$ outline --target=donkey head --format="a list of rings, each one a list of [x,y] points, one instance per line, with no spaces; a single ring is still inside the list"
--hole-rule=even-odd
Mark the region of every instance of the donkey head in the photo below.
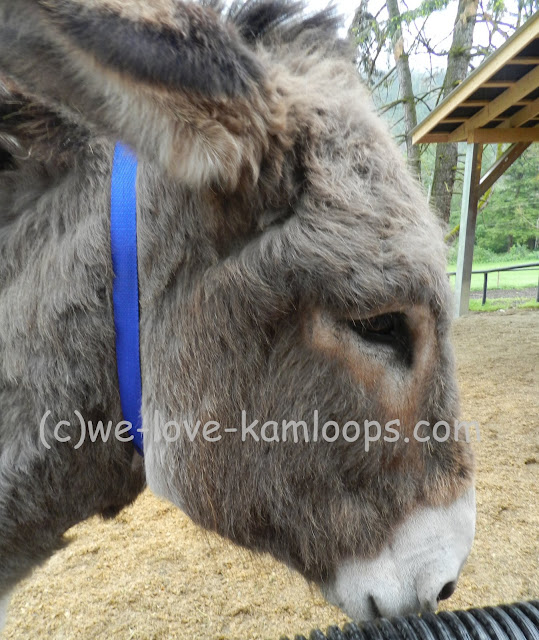
[[[335,19],[328,11],[304,20],[296,3],[252,2],[224,14],[217,6],[185,4],[175,0],[154,2],[107,0],[2,0],[0,56],[5,73],[55,111],[65,130],[85,130],[85,150],[108,159],[116,139],[127,143],[138,153],[139,253],[145,471],[150,487],[179,505],[193,520],[251,549],[269,552],[323,587],[327,597],[357,619],[436,608],[438,599],[450,596],[471,546],[474,525],[473,468],[471,449],[462,437],[436,438],[433,426],[441,420],[453,427],[459,411],[449,330],[449,298],[441,233],[361,85],[347,51],[336,39]],[[220,426],[208,436],[188,434],[211,420]]]

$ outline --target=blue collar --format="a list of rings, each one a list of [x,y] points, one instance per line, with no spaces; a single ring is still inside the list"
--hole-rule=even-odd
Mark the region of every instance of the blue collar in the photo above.
[[[113,285],[113,302],[116,339],[116,354],[120,396],[123,418],[131,424],[130,434],[137,452],[143,456],[143,441],[141,412],[142,402],[140,361],[139,306],[137,255],[136,183],[137,167],[137,159],[133,152],[123,144],[118,143],[115,148],[112,170],[111,187],[111,215],[110,228],[112,261],[114,274]]]

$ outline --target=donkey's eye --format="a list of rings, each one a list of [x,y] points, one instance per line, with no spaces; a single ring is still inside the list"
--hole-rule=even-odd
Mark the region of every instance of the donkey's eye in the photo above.
[[[399,326],[402,314],[393,313],[390,313],[362,319],[348,321],[349,327],[363,338],[376,340],[381,339],[391,338],[395,336]]]
[[[368,343],[387,345],[393,347],[407,364],[411,364],[412,349],[410,332],[407,324],[405,315],[401,313],[395,312],[354,320],[347,320],[347,326],[362,339]]]
[[[390,336],[395,332],[397,325],[395,315],[397,314],[385,314],[374,317],[358,320],[352,320],[349,324],[352,329],[363,337],[369,337]]]

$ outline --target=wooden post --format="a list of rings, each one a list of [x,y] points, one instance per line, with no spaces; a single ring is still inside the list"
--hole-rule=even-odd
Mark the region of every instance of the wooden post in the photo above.
[[[460,224],[455,291],[456,300],[455,315],[459,317],[466,314],[469,309],[469,302],[476,220],[478,204],[478,194],[482,155],[482,144],[468,142],[467,146],[464,177]]]

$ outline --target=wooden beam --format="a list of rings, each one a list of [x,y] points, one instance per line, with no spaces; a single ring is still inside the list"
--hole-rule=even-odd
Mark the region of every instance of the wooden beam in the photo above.
[[[456,303],[455,310],[457,318],[468,313],[469,305],[470,289],[474,242],[478,203],[478,189],[481,169],[482,151],[482,144],[468,144],[466,152],[459,236],[455,290]]]
[[[520,126],[536,116],[539,112],[539,98],[530,103],[512,116],[503,121],[498,128],[515,128]]]
[[[483,88],[504,88],[512,86],[515,84],[515,81],[487,81],[480,86]]]
[[[539,65],[539,57],[517,57],[519,58],[514,58],[509,61],[509,64],[514,65],[512,64],[531,65]]]
[[[470,101],[465,101],[461,103],[462,104],[458,106],[467,107],[473,107],[484,106],[489,103],[488,102],[487,100],[468,100]]]
[[[460,123],[465,121],[467,119],[464,117],[447,117],[449,118],[445,118],[441,123]]]
[[[494,143],[535,142],[539,142],[539,127],[525,128],[503,129],[498,128],[488,129],[477,129],[469,133],[467,137],[468,144],[473,142],[485,144]]]
[[[536,12],[531,18],[526,21],[522,27],[518,30],[494,53],[458,86],[411,132],[413,143],[425,142],[424,138],[443,118],[448,116],[455,108],[459,106],[477,90],[482,83],[486,82],[503,66],[516,56],[528,44],[535,38],[539,36],[539,12]]]
[[[469,132],[479,128],[486,124],[526,95],[535,89],[539,86],[539,66],[537,66],[512,86],[495,99],[490,102],[479,112],[470,118],[453,132],[449,136],[450,142],[466,140]]]
[[[449,134],[445,133],[433,132],[435,133],[430,133],[424,136],[424,138],[420,141],[423,143],[443,143],[448,142],[448,138]]]
[[[507,149],[503,154],[492,166],[479,181],[478,192],[478,199],[480,199],[485,193],[522,154],[531,144],[531,142],[522,142],[520,143],[516,143]]]
[[[485,106],[490,102],[487,100],[471,100],[463,102],[460,106],[463,107],[474,107]],[[518,101],[513,104],[516,106],[525,106],[530,104],[531,100],[521,100],[523,101]]]

